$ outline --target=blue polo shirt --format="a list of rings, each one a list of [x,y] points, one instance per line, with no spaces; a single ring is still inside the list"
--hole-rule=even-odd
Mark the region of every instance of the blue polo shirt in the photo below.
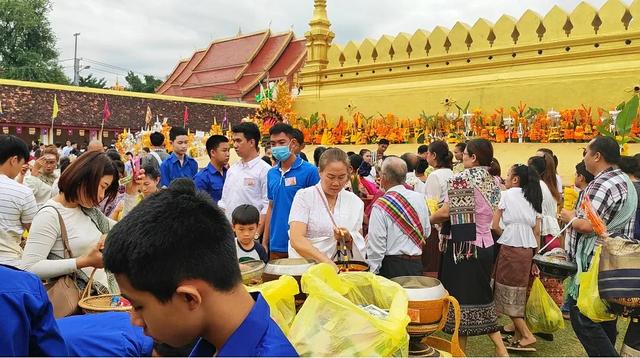
[[[267,175],[268,191],[268,198],[272,203],[272,207],[270,224],[269,247],[272,252],[284,253],[288,252],[289,233],[289,215],[293,200],[297,191],[317,184],[320,180],[319,172],[317,167],[303,160],[298,156],[290,169],[286,172],[282,174],[280,162],[276,167],[269,170]]]
[[[184,156],[183,164],[181,166],[179,160],[173,152],[170,156],[165,159],[160,167],[160,172],[161,176],[160,181],[160,186],[164,187],[168,187],[171,182],[175,179],[185,177],[192,179],[196,174],[198,170],[198,165],[195,160],[187,155]]]
[[[53,314],[53,309],[43,285],[36,275],[19,270],[10,266],[0,265],[0,356],[69,356],[68,351]]]
[[[89,314],[66,317],[57,320],[60,331],[66,342],[70,356],[85,357],[132,357],[151,356],[153,348],[153,339],[143,334],[143,328],[132,325],[129,313],[123,312],[106,312],[108,313]]]
[[[222,172],[218,171],[210,162],[207,166],[195,175],[194,180],[197,189],[202,190],[208,193],[212,198],[215,203],[216,203],[221,199],[224,183],[226,179],[226,175],[227,169],[224,167]]]
[[[199,339],[190,355],[192,357],[200,357],[225,356],[254,357],[262,356],[293,357],[298,357],[297,353],[289,341],[279,327],[270,316],[270,309],[267,303],[259,293],[252,293],[252,296],[256,301],[249,314],[223,345],[217,354],[214,346],[209,342],[201,338]]]

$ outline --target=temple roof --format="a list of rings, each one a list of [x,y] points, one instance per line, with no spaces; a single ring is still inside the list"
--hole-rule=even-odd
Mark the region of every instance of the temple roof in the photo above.
[[[205,49],[196,51],[190,59],[181,60],[167,79],[155,92],[161,94],[208,99],[221,94],[229,99],[250,102],[254,102],[261,81],[285,79],[292,83],[294,73],[302,67],[306,56],[306,39],[295,39],[292,31],[274,34],[269,30],[257,32],[214,41]]]

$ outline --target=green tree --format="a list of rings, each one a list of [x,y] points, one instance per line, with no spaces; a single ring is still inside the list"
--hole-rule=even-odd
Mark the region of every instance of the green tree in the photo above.
[[[154,93],[156,88],[160,86],[163,82],[163,81],[151,75],[143,75],[144,81],[138,76],[131,71],[129,71],[125,79],[128,84],[125,90],[136,92]]]
[[[47,15],[51,8],[51,0],[0,0],[0,77],[4,78],[31,81],[68,84],[69,80],[64,73],[61,66],[57,64],[58,54],[56,47],[56,40],[49,21]]]
[[[106,88],[106,80],[103,78],[99,79],[92,76],[94,75],[90,74],[86,77],[84,77],[80,76],[79,81],[79,86],[82,87],[102,88]]]

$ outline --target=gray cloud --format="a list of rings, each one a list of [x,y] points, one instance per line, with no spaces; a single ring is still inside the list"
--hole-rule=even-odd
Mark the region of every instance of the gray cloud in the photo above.
[[[220,0],[216,1],[184,0],[127,1],[123,0],[54,0],[50,19],[58,41],[61,60],[73,57],[74,42],[73,33],[80,32],[77,56],[116,66],[121,69],[84,62],[93,67],[81,73],[106,78],[110,84],[118,78],[124,83],[125,68],[143,74],[150,74],[163,78],[169,74],[180,59],[190,57],[195,50],[207,47],[212,40],[235,35],[240,27],[244,33],[262,30],[271,23],[271,29],[276,32],[287,31],[292,25],[297,36],[303,36],[313,12],[313,0]],[[385,34],[394,35],[400,32],[414,33],[418,28],[429,30],[438,25],[450,28],[459,20],[471,25],[480,17],[495,22],[503,13],[519,18],[529,8],[543,15],[556,4],[570,13],[580,0],[502,0],[484,1],[440,0],[329,0],[327,6],[332,29],[337,34],[334,42],[343,44],[350,40],[376,39]],[[72,77],[72,61],[64,61],[65,71]],[[606,0],[588,0],[594,7],[599,8]]]

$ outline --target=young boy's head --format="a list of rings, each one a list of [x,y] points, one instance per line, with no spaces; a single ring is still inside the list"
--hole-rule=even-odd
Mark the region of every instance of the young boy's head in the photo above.
[[[11,135],[0,135],[0,167],[5,175],[12,179],[16,177],[20,172],[23,166],[29,159],[29,150],[27,145],[21,138]]]
[[[581,161],[575,166],[576,170],[574,185],[583,191],[586,187],[594,178],[593,174],[587,171],[584,161]]]
[[[170,141],[174,152],[178,155],[183,155],[187,153],[188,147],[188,134],[187,130],[183,127],[172,127],[170,131]]]
[[[123,295],[131,301],[133,308],[131,319],[133,324],[144,328],[145,334],[159,341],[175,347],[182,346],[205,334],[205,327],[217,324],[218,315],[211,314],[212,307],[217,307],[216,303],[227,300],[243,290],[233,234],[224,214],[205,193],[196,192],[193,187],[168,188],[142,201],[110,231],[106,242],[103,256],[105,268],[114,273]]]
[[[238,240],[244,245],[248,245],[252,243],[255,238],[255,236],[258,226],[260,218],[260,213],[254,206],[246,204],[237,207],[232,214],[232,221],[233,229]]]

